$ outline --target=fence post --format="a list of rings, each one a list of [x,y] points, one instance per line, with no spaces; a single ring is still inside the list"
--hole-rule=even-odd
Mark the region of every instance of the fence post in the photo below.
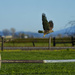
[[[74,41],[73,37],[73,35],[71,38],[72,42],[72,46],[74,46],[74,42],[73,39]]]
[[[49,37],[49,49],[51,49],[51,37]]]
[[[1,49],[3,52],[4,46],[3,48],[4,44],[4,38],[2,36],[2,40]]]
[[[32,42],[34,47],[35,47],[34,41]]]
[[[0,55],[0,70],[1,68],[1,53]]]
[[[53,45],[54,47],[56,43],[55,42],[55,36],[53,39]]]

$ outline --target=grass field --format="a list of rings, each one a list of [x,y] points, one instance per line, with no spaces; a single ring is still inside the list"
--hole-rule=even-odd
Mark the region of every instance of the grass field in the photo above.
[[[75,75],[75,62],[70,62],[72,63],[45,63],[47,64],[43,63],[10,63],[12,64],[8,63],[2,63],[0,73],[0,75],[4,74],[5,75]],[[52,51],[46,50],[31,50],[33,51],[29,50],[27,51],[15,50],[17,51],[13,50],[7,50],[9,51],[4,50],[3,52],[0,52],[2,57],[2,60],[45,60],[45,59],[47,60],[54,59],[52,60],[57,59],[75,59],[75,50],[68,49],[66,50],[56,50]]]

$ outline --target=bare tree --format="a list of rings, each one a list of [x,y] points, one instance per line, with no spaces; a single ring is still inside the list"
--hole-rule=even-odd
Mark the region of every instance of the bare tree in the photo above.
[[[11,28],[11,33],[13,38],[14,38],[15,32],[16,31],[15,28]]]
[[[20,31],[19,36],[20,40],[21,39],[21,35],[22,33]]]
[[[6,36],[10,34],[10,31],[8,29],[4,29],[3,32],[4,36]]]

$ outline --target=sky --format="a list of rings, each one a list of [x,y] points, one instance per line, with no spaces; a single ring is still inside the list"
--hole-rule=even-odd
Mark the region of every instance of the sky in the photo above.
[[[75,0],[0,0],[0,31],[5,30],[3,29],[7,29],[11,30],[9,29],[14,28],[17,30],[15,31],[21,31],[34,32],[38,32],[38,30],[43,30],[42,23],[42,13],[45,13],[48,21],[51,20],[53,21],[54,25],[54,26],[53,30],[55,31],[65,28],[65,26],[69,21],[74,20],[75,20]]]

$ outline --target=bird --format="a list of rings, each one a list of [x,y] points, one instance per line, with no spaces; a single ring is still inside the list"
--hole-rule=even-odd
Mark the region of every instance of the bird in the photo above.
[[[43,37],[45,37],[45,35],[49,33],[54,32],[53,30],[52,30],[54,25],[52,20],[51,20],[48,22],[45,14],[43,12],[42,14],[42,21],[43,29],[44,31],[39,30],[38,32],[40,33],[44,33],[44,36]]]

